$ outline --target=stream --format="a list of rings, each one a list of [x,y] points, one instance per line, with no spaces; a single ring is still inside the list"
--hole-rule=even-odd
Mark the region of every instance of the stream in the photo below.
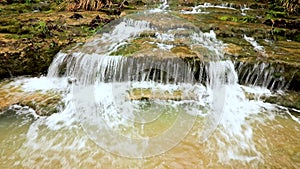
[[[264,102],[259,98],[264,95],[272,95],[271,90],[284,90],[287,84],[270,77],[264,65],[258,68],[262,75],[253,75],[254,69],[243,72],[242,76],[249,85],[240,85],[238,71],[243,65],[236,66],[224,53],[225,44],[216,38],[214,31],[203,32],[191,23],[175,15],[173,11],[168,10],[168,4],[166,0],[157,8],[129,15],[107,25],[86,43],[59,52],[49,68],[47,76],[35,77],[21,77],[1,82],[0,93],[14,93],[21,98],[29,98],[37,93],[47,96],[39,102],[60,95],[62,103],[57,112],[47,116],[42,116],[30,107],[20,104],[14,104],[0,113],[0,168],[150,168],[300,168],[300,119],[289,108]],[[201,14],[200,6],[196,6],[189,14]],[[245,37],[254,48],[258,48],[251,38]],[[249,99],[249,93],[255,99]],[[9,99],[9,94],[2,98]],[[299,109],[292,109],[299,114]]]

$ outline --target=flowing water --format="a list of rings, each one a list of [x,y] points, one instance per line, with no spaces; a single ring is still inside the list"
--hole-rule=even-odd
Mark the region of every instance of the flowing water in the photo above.
[[[0,168],[300,168],[300,118],[292,115],[289,109],[260,101],[260,95],[270,95],[271,91],[263,87],[276,88],[272,86],[273,79],[263,70],[261,75],[256,69],[245,71],[241,77],[256,86],[249,87],[238,84],[238,77],[233,63],[223,55],[223,43],[216,39],[214,32],[203,33],[192,24],[171,14],[166,1],[157,9],[128,16],[110,24],[85,44],[79,45],[72,49],[58,53],[51,66],[47,77],[35,78],[23,78],[1,84],[1,91],[13,91],[18,94],[25,92],[42,92],[53,91],[62,96],[63,106],[59,112],[48,116],[39,116],[31,108],[15,105],[0,113]],[[172,52],[176,46],[188,46],[200,55],[193,59],[180,57]],[[136,52],[128,52],[137,40],[142,45],[135,48]],[[246,96],[246,92],[255,95],[255,100],[249,100]],[[276,89],[284,89],[285,84],[280,83]],[[18,90],[13,88],[19,86]]]

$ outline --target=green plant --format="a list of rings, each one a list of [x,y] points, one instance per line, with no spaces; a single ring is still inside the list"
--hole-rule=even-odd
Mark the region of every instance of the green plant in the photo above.
[[[41,36],[44,37],[50,36],[50,32],[51,33],[49,29],[48,28],[46,23],[42,21],[40,21],[38,25],[38,26],[35,27],[36,32]]]
[[[30,4],[34,1],[30,0],[25,0],[26,5],[27,4]]]
[[[257,22],[257,18],[252,16],[243,16],[245,17],[241,18],[241,21],[244,23],[256,23]]]
[[[239,20],[237,17],[233,17],[232,16],[231,21],[236,22],[240,21]]]
[[[61,4],[64,0],[55,0],[55,2],[57,5]]]
[[[223,16],[219,18],[220,20],[224,21],[228,21],[229,17],[230,16]]]
[[[220,20],[225,21],[229,21],[238,22],[239,19],[236,17],[227,16],[223,16],[219,18]]]
[[[273,18],[284,18],[288,16],[288,13],[284,11],[280,11],[270,10],[271,11],[267,11],[266,14],[266,18],[270,19]]]

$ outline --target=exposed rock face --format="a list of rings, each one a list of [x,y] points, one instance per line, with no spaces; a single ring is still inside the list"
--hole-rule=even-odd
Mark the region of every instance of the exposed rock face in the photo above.
[[[10,108],[10,106],[14,105],[27,106],[32,109],[35,110],[38,115],[46,116],[55,113],[59,112],[63,108],[64,104],[62,101],[62,98],[60,92],[56,91],[50,91],[44,92],[40,91],[24,92],[20,86],[10,85],[9,81],[5,81],[0,84],[0,97],[2,98],[0,101],[0,112],[1,112],[6,109]]]
[[[47,70],[55,55],[62,49],[79,42],[83,42],[97,31],[98,26],[101,26],[111,21],[114,18],[100,12],[79,12],[75,14],[71,12],[60,12],[48,9],[47,11],[31,12],[31,10],[25,11],[19,14],[17,10],[20,9],[25,10],[26,4],[18,4],[19,6],[13,4],[11,5],[0,6],[0,15],[1,13],[0,23],[0,79],[8,77],[15,77],[21,75],[31,75],[36,76],[42,74],[46,74]],[[101,16],[102,20],[97,21],[97,25],[88,25],[96,16]]]
[[[179,90],[169,91],[153,91],[150,89],[139,89],[137,88],[130,91],[129,90],[128,99],[131,100],[172,100],[177,101],[195,99],[193,100],[197,99],[197,97],[190,94],[188,96],[183,94],[183,92]]]

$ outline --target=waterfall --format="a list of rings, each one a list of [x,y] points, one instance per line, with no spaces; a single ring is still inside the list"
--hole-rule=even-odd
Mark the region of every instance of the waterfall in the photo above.
[[[232,62],[224,58],[223,43],[217,40],[214,32],[203,33],[193,25],[179,18],[166,13],[151,12],[126,17],[107,26],[112,29],[103,28],[104,32],[101,32],[90,41],[83,45],[70,50],[66,53],[60,52],[50,66],[48,75],[49,77],[62,76],[69,77],[76,80],[75,86],[73,89],[76,97],[75,103],[81,112],[78,118],[83,119],[85,128],[97,128],[104,133],[113,133],[110,129],[105,126],[98,125],[99,123],[115,124],[111,127],[116,128],[121,125],[134,125],[127,119],[137,119],[136,109],[137,103],[128,101],[128,92],[137,86],[141,89],[145,90],[151,88],[152,92],[156,90],[163,90],[174,84],[176,89],[182,91],[185,98],[190,98],[189,94],[196,96],[194,101],[189,101],[194,110],[187,114],[202,115],[206,118],[199,140],[205,141],[216,128],[222,116],[226,94],[225,85],[233,85],[237,83],[237,76]],[[86,129],[93,140],[113,153],[131,157],[140,156],[148,156],[162,153],[160,149],[148,151],[150,146],[156,142],[155,139],[146,140],[142,138],[134,144],[140,148],[134,151],[123,148],[121,152],[116,151],[122,147],[128,147],[120,144],[129,144],[130,141],[123,137],[118,137],[115,147],[112,148],[100,138],[106,137],[101,134],[95,135]],[[116,51],[130,46],[135,39],[142,37],[141,35],[153,31],[156,33],[142,42],[158,46],[147,52],[143,52],[137,51],[128,56],[115,55]],[[200,53],[201,57],[197,58],[189,59],[179,57],[172,53],[172,49],[177,47],[175,41],[181,41],[180,46],[190,46],[195,49],[200,48],[199,52],[206,51],[205,54]],[[185,132],[182,129],[188,130],[195,121],[195,116],[183,116],[180,123],[184,123],[186,127],[180,127],[183,132],[174,133],[163,138],[168,138],[175,134],[177,138],[183,137]],[[206,114],[200,110],[196,110],[196,106],[205,104],[210,107],[211,112]],[[175,139],[173,143],[167,144],[163,150],[169,149],[180,140]],[[170,103],[162,102],[151,103],[154,106],[159,106],[167,105]],[[211,99],[205,103],[203,96],[209,93]],[[197,92],[199,86],[206,86],[205,92]],[[100,111],[104,119],[100,118],[97,114],[88,112],[96,112]],[[182,106],[187,103],[183,102],[177,106]],[[167,24],[170,20],[174,24]],[[95,101],[98,105],[92,106]],[[155,20],[159,18],[162,22]]]
[[[10,92],[36,94],[56,94],[62,97],[63,109],[59,112],[46,117],[35,114],[33,110],[27,111],[21,106],[12,106],[13,111],[17,112],[17,119],[11,110],[0,114],[0,167],[30,168],[34,165],[38,168],[181,168],[270,168],[275,166],[292,168],[298,164],[299,156],[297,149],[299,137],[299,119],[291,114],[287,108],[263,102],[258,99],[249,100],[245,94],[261,95],[270,94],[270,90],[258,88],[260,86],[275,90],[284,89],[290,81],[281,76],[285,71],[283,67],[270,63],[234,63],[224,55],[223,42],[218,40],[214,31],[202,32],[194,25],[168,11],[168,2],[164,0],[162,5],[155,9],[123,17],[105,26],[87,42],[58,53],[49,68],[47,77],[27,78],[1,84],[0,87]],[[220,8],[233,8],[227,4],[219,6],[205,4],[193,8],[194,12],[200,12],[201,8],[215,7]],[[265,53],[263,48],[251,38],[243,36],[258,52]],[[278,161],[279,157],[286,160]],[[43,103],[48,104],[46,99]],[[255,85],[250,87],[244,85]]]
[[[240,63],[236,63],[236,68],[239,75],[239,83],[242,84],[246,85],[259,86],[267,88],[271,90],[283,90],[287,89],[292,79],[293,78],[287,79],[282,75],[285,71],[284,66],[279,64],[279,65],[275,64],[262,62],[252,63],[248,63],[238,62]]]
[[[159,23],[136,20],[129,18],[120,19],[108,27],[115,26],[111,32],[106,32],[97,35],[93,39],[82,46],[77,46],[66,53],[62,52],[58,53],[56,57],[50,66],[48,72],[48,77],[54,77],[63,76],[75,78],[79,84],[93,84],[96,82],[111,82],[157,80],[164,81],[168,83],[194,83],[196,74],[192,73],[199,70],[193,69],[195,63],[194,61],[190,62],[176,56],[169,49],[175,46],[171,44],[169,48],[160,47],[181,39],[190,39],[193,41],[191,46],[203,46],[210,52],[205,56],[209,61],[218,62],[223,58],[222,43],[216,39],[216,36],[212,30],[210,33],[203,33],[196,28],[191,24],[181,23],[181,20],[168,14],[151,14],[155,17],[163,17],[178,21],[177,25],[159,25]],[[130,44],[130,39],[138,38],[140,34],[147,31],[155,31],[155,39],[148,43],[157,45],[160,49],[154,49],[149,54],[126,56],[112,55],[115,51]],[[206,61],[200,61],[200,67],[197,68],[209,70],[203,67],[213,67]],[[195,30],[187,35],[184,34],[187,28]],[[206,79],[206,77],[201,77],[202,75],[198,73],[197,79]],[[226,71],[221,73],[228,75],[233,72]],[[172,30],[177,32],[176,38],[171,32]],[[159,71],[164,68],[165,73]],[[210,78],[210,81],[218,81]],[[140,17],[143,18],[142,13]],[[169,77],[171,75],[174,77]]]

